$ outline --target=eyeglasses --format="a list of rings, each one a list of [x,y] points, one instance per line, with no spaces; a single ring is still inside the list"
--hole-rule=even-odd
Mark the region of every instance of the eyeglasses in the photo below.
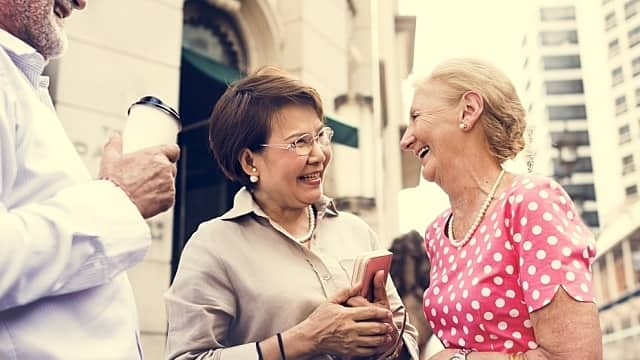
[[[295,152],[298,156],[305,156],[309,155],[313,148],[315,141],[322,147],[330,145],[334,132],[330,127],[324,127],[314,136],[308,133],[296,138],[292,143],[286,144],[261,144],[262,147],[270,147],[284,149]]]

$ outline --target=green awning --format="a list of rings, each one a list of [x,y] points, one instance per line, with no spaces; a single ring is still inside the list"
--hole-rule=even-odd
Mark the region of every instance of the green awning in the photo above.
[[[326,115],[326,124],[334,130],[334,142],[354,148],[358,148],[358,129],[347,124],[330,115]]]
[[[244,76],[244,74],[233,68],[197,53],[192,50],[182,47],[182,61],[187,62],[197,69],[203,74],[220,83],[228,84]],[[358,129],[347,124],[332,115],[326,115],[326,124],[334,130],[334,142],[354,148],[358,148]]]
[[[204,74],[218,82],[228,84],[244,76],[244,74],[233,68],[202,55],[192,50],[182,47],[182,60],[187,62]]]

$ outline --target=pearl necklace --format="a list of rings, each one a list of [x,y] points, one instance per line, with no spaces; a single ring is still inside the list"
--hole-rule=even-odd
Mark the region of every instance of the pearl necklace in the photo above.
[[[499,174],[497,178],[480,209],[480,210],[473,223],[461,241],[457,241],[454,239],[453,228],[453,210],[449,220],[448,231],[449,239],[452,245],[459,248],[465,245],[470,239],[483,219],[492,201],[498,186],[505,172],[503,168]]]
[[[309,229],[307,233],[306,234],[299,238],[294,238],[297,242],[302,243],[308,241],[311,237],[316,225],[315,220],[315,216],[313,212],[313,208],[311,204],[308,207],[308,221]]]

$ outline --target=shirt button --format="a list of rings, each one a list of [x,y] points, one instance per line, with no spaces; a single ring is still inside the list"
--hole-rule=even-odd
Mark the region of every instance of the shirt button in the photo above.
[[[331,279],[331,275],[329,274],[325,275],[323,277],[324,280],[329,280]]]

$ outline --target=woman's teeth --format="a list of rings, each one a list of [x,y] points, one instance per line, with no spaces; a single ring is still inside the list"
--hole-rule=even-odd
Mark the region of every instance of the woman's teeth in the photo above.
[[[419,158],[421,159],[425,157],[429,151],[430,150],[429,146],[426,146],[421,149],[420,150],[418,154]]]
[[[319,173],[315,173],[313,174],[305,175],[300,177],[301,179],[305,181],[309,181],[316,180],[320,178],[320,174]]]

